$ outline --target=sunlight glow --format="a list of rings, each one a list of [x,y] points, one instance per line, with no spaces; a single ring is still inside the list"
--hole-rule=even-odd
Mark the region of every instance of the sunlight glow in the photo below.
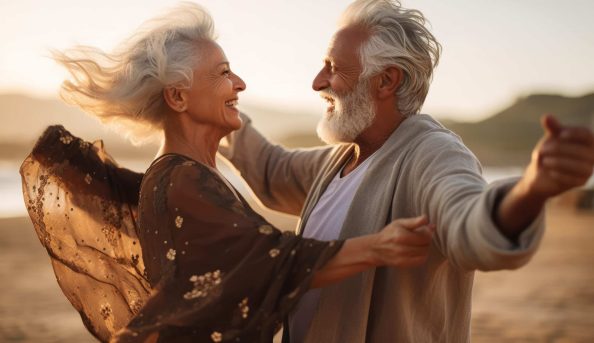
[[[594,10],[594,2],[582,0],[567,1],[562,4],[547,0],[480,2],[469,0],[454,0],[446,2],[429,2],[417,0],[403,1],[404,6],[420,9],[430,20],[434,33],[445,48],[423,111],[439,117],[449,117],[466,120],[477,120],[507,105],[519,96],[535,92],[552,92],[576,96],[594,90],[594,68],[590,68],[594,55],[594,23],[589,16]],[[348,5],[348,1],[302,1],[296,2],[267,0],[227,1],[206,0],[199,2],[209,9],[214,18],[222,45],[231,61],[232,67],[248,84],[242,102],[319,114],[319,97],[311,89],[311,81],[321,66],[320,62],[341,11]],[[3,18],[0,22],[0,92],[20,92],[54,98],[65,73],[47,57],[49,48],[63,49],[78,43],[98,46],[109,50],[141,23],[177,1],[138,0],[122,1],[108,0],[92,3],[69,0],[46,2],[25,0],[17,2],[1,1],[0,8]]]

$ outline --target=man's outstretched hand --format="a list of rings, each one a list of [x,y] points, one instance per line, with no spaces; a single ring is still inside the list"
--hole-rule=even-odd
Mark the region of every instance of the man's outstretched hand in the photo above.
[[[545,115],[541,120],[545,133],[533,151],[531,161],[521,181],[530,193],[538,197],[547,198],[555,196],[574,187],[584,185],[592,174],[594,166],[594,135],[591,130],[581,127],[562,126],[552,115]]]
[[[545,132],[533,151],[531,161],[520,181],[501,199],[494,218],[500,231],[510,239],[515,240],[518,236],[537,216],[541,212],[546,200],[570,189],[585,184],[591,175],[594,167],[594,135],[591,130],[581,127],[562,126],[552,115],[547,115],[540,120]]]

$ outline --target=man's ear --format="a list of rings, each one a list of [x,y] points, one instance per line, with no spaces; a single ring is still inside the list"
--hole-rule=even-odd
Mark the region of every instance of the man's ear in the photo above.
[[[186,111],[187,107],[186,97],[184,91],[174,86],[167,86],[163,91],[163,95],[167,104],[173,111],[178,112],[182,112]]]
[[[394,96],[400,85],[402,80],[402,70],[394,66],[390,66],[385,69],[379,75],[378,98],[383,99]]]

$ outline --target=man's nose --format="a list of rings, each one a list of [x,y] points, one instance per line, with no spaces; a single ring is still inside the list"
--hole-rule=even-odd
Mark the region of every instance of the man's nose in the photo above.
[[[320,91],[329,87],[330,86],[328,76],[326,71],[324,67],[317,75],[314,79],[312,84],[312,88],[316,91]]]

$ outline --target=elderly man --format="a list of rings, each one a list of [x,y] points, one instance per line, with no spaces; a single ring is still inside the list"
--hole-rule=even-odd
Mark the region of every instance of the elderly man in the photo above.
[[[506,180],[487,185],[481,176],[481,165],[458,137],[427,115],[418,114],[428,91],[433,69],[439,58],[440,46],[424,25],[426,21],[420,12],[403,8],[394,0],[355,1],[344,13],[340,27],[331,41],[323,68],[313,81],[313,87],[328,103],[327,111],[318,126],[318,135],[328,143],[344,143],[316,149],[289,151],[271,144],[252,128],[247,117],[244,127],[229,138],[230,146],[223,153],[238,169],[264,204],[274,209],[302,216],[297,231],[304,236],[330,240],[358,236],[380,229],[392,219],[426,214],[437,227],[428,260],[423,266],[407,269],[381,268],[360,274],[334,286],[308,292],[289,319],[284,340],[292,342],[469,342],[471,295],[474,270],[514,269],[524,265],[535,252],[543,232],[543,206],[548,198],[586,182],[594,165],[594,137],[590,131],[580,128],[563,127],[552,117],[543,118],[545,134],[534,150],[530,164],[521,178]]]

